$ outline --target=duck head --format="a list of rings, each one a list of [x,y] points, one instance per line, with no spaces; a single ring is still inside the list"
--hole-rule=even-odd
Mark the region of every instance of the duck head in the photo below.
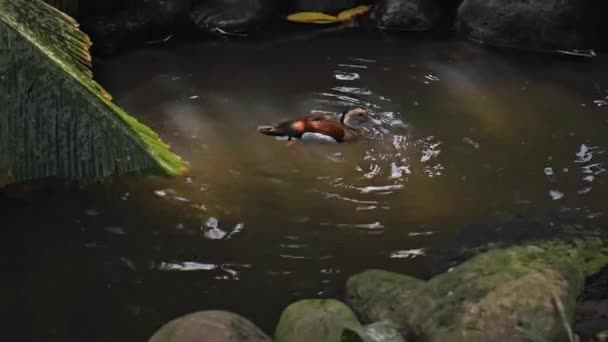
[[[380,122],[371,117],[366,109],[360,108],[355,108],[346,111],[342,114],[340,120],[342,124],[351,128],[358,129],[363,127],[376,125]]]

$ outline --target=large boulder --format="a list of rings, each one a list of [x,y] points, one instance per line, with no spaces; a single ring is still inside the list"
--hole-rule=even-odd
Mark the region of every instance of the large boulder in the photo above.
[[[246,319],[233,313],[222,311],[203,311],[186,315],[171,321],[162,327],[150,338],[149,342],[271,342],[271,339],[252,323]]]
[[[320,12],[334,14],[344,10],[356,7],[356,6],[368,3],[370,1],[360,0],[292,0],[291,11],[294,12]]]
[[[83,30],[91,37],[94,43],[93,48],[96,54],[112,54],[126,48],[136,46],[148,41],[160,40],[171,34],[179,32],[187,27],[187,15],[189,11],[189,1],[179,0],[138,0],[132,2],[125,8],[115,13],[99,15],[96,11],[90,12],[83,12],[79,20]]]
[[[501,0],[465,0],[458,9],[457,22],[457,30],[474,40],[492,45],[510,47],[519,47],[544,50],[575,49],[587,48],[584,37],[585,26],[583,18],[583,1],[577,0],[531,0],[523,1]]]
[[[408,276],[381,270],[368,270],[348,278],[346,289],[346,301],[354,310],[363,322],[368,323],[382,321],[400,321],[400,313],[409,311],[407,304],[412,297],[414,292],[424,285],[424,281]]]
[[[371,14],[371,19],[378,28],[388,30],[404,30],[422,31],[432,29],[439,17],[439,9],[434,0],[381,0],[374,2]]]
[[[92,14],[99,15],[104,15],[116,13],[128,7],[130,1],[120,0],[87,0],[85,1],[81,1],[79,4],[81,10]]]
[[[190,15],[190,19],[198,30],[212,33],[231,34],[242,34],[257,30],[273,18],[273,16],[279,11],[281,4],[281,0],[205,0],[194,3]]]
[[[275,333],[275,342],[309,342],[313,341],[334,342],[341,342],[345,331],[355,332],[362,328],[356,316],[345,304],[339,301],[331,299],[311,299],[309,300],[301,300],[290,305],[283,311]]]
[[[364,323],[386,319],[396,325],[404,336],[411,335],[430,341],[528,341],[530,336],[537,336],[539,340],[558,341],[567,336],[564,327],[564,318],[571,324],[577,298],[582,290],[585,277],[606,262],[607,250],[601,245],[591,243],[572,245],[565,243],[547,243],[539,246],[523,246],[492,250],[472,258],[448,272],[443,273],[423,283],[399,275],[369,271],[352,277],[347,284],[347,298]],[[375,288],[369,284],[376,284]]]

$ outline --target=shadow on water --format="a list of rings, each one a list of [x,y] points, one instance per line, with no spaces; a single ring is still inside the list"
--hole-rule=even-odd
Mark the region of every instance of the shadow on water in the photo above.
[[[2,287],[11,323],[34,340],[81,341],[144,340],[167,319],[200,309],[227,309],[243,314],[270,333],[283,306],[297,298],[340,296],[345,278],[368,267],[383,268],[425,278],[449,264],[449,249],[471,241],[500,239],[503,230],[550,229],[552,224],[605,227],[605,174],[608,82],[605,57],[585,62],[547,56],[511,56],[455,41],[418,41],[386,36],[344,35],[319,38],[305,43],[285,42],[255,46],[224,41],[185,44],[166,49],[154,47],[133,52],[102,63],[96,74],[123,107],[156,130],[180,154],[192,163],[192,175],[174,180],[154,178],[88,187],[80,191],[51,193],[22,205],[7,201],[2,208],[6,277]],[[314,110],[336,113],[350,106],[364,106],[382,123],[375,139],[351,144],[290,146],[258,134],[255,127]]]

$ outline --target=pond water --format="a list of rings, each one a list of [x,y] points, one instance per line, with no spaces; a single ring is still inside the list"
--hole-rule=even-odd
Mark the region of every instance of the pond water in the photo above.
[[[167,320],[196,310],[224,309],[243,314],[271,334],[281,310],[290,302],[304,297],[341,297],[345,278],[367,268],[383,268],[426,278],[435,272],[427,261],[446,246],[457,247],[457,235],[478,222],[487,222],[487,233],[496,232],[494,217],[538,217],[550,227],[564,217],[580,226],[606,227],[606,166],[608,142],[608,59],[600,56],[592,60],[491,50],[464,42],[408,36],[386,36],[343,33],[308,39],[237,42],[222,40],[187,43],[167,47],[151,46],[98,63],[97,78],[127,111],[156,130],[192,166],[190,176],[173,180],[157,178],[91,186],[79,191],[45,194],[25,205],[12,203],[0,209],[3,220],[4,275],[1,288],[7,325],[24,341],[143,341]],[[256,127],[312,111],[340,112],[351,106],[365,106],[382,124],[373,140],[329,146],[297,143],[292,146],[257,133]],[[469,234],[471,239],[483,238],[485,223]]]

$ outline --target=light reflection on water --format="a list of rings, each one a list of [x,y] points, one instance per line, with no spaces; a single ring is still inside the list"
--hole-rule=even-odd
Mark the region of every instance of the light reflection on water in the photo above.
[[[12,230],[24,232],[14,252],[23,261],[23,247],[35,244],[48,263],[20,266],[29,277],[23,291],[46,299],[42,278],[53,272],[57,287],[83,294],[80,300],[97,309],[100,318],[117,331],[133,331],[133,340],[142,340],[166,319],[198,309],[217,308],[238,311],[270,331],[284,304],[301,297],[339,295],[346,277],[368,267],[392,269],[414,275],[427,274],[425,260],[467,224],[498,214],[555,216],[567,213],[583,221],[603,222],[605,208],[606,108],[594,101],[607,95],[594,84],[608,81],[596,66],[567,61],[509,57],[464,44],[397,41],[389,43],[363,37],[327,38],[312,42],[314,47],[285,43],[272,48],[247,50],[247,58],[230,44],[189,44],[169,50],[144,50],[104,62],[97,75],[122,106],[156,130],[180,154],[192,163],[192,175],[174,180],[154,178],[95,187],[56,198],[42,207],[5,213]],[[255,127],[311,111],[338,113],[348,106],[365,106],[381,124],[370,141],[336,145],[298,144],[291,146],[257,134]],[[71,279],[58,265],[92,273],[77,288],[65,283]],[[57,246],[53,235],[37,243],[48,227],[65,235],[67,247]],[[69,327],[53,321],[60,336],[66,336]],[[102,341],[103,335],[87,336],[79,340]]]

